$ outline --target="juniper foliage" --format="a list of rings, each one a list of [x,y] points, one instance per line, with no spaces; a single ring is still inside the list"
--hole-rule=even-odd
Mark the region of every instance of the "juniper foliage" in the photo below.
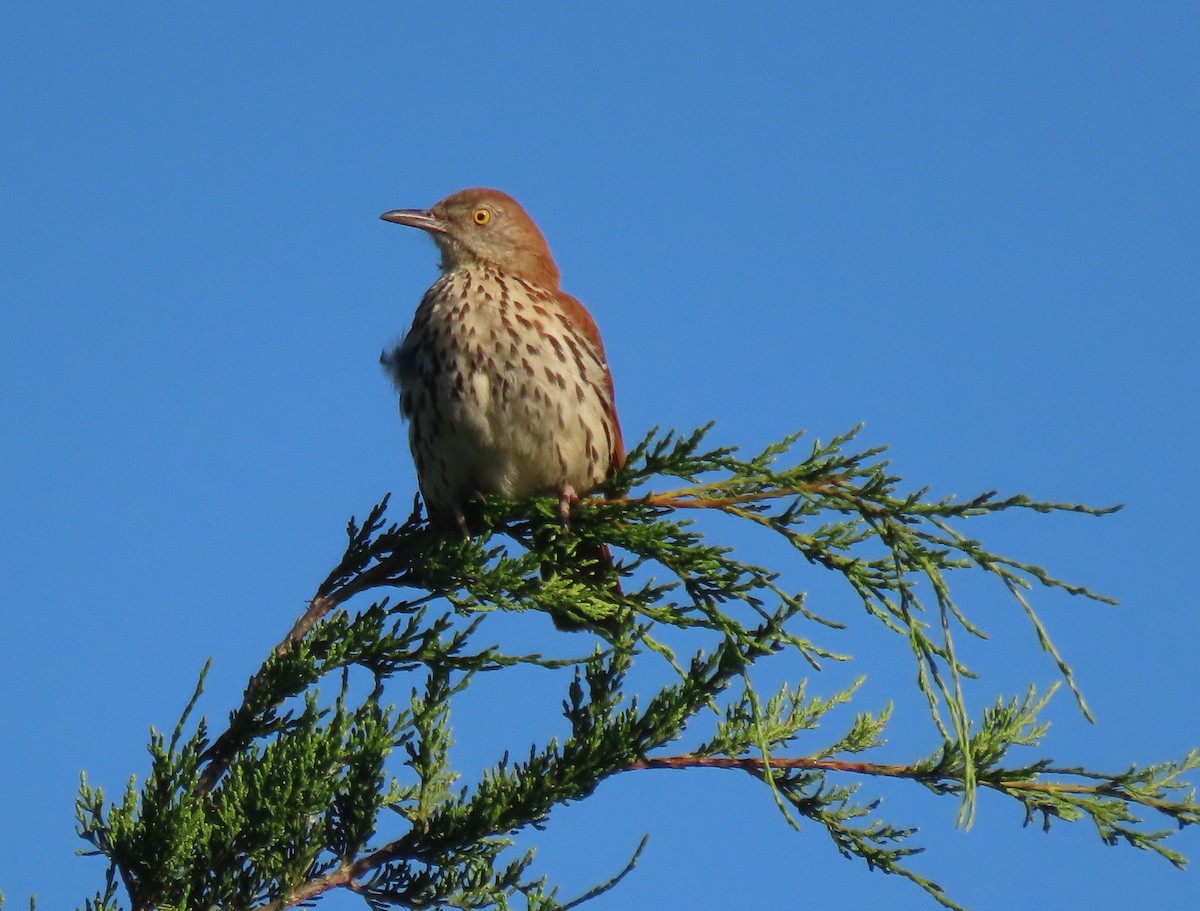
[[[959,656],[959,638],[983,636],[952,593],[951,580],[968,571],[996,578],[1033,625],[1034,637],[1085,714],[1089,712],[1068,667],[1024,593],[1035,585],[1098,601],[1109,600],[1032,564],[994,553],[961,530],[974,517],[1014,510],[1103,514],[1110,510],[986,493],[967,501],[931,498],[926,488],[905,494],[878,449],[854,450],[854,431],[797,457],[798,433],[747,459],[731,448],[705,448],[705,427],[688,436],[650,434],[633,452],[605,499],[590,499],[563,530],[554,498],[480,503],[471,539],[434,533],[416,508],[405,522],[388,522],[387,499],[348,527],[348,549],[287,636],[273,649],[221,729],[194,715],[205,675],[170,736],[151,732],[149,774],[114,803],[84,779],[77,802],[78,833],[107,863],[103,887],[81,906],[88,911],[171,909],[283,909],[311,903],[333,889],[352,890],[375,909],[443,908],[562,911],[615,887],[634,867],[643,845],[613,877],[570,901],[534,869],[533,850],[517,848],[517,836],[548,825],[556,808],[587,797],[605,778],[655,768],[733,768],[754,775],[770,791],[787,821],[809,820],[826,831],[842,854],[914,883],[947,909],[959,907],[937,883],[912,869],[916,828],[876,818],[878,801],[859,793],[880,777],[910,782],[959,801],[961,822],[969,825],[980,787],[1019,801],[1028,821],[1092,821],[1102,840],[1152,851],[1179,867],[1186,862],[1144,816],[1183,827],[1200,817],[1186,774],[1200,765],[1200,754],[1108,774],[1044,759],[1010,765],[1011,747],[1039,747],[1047,728],[1038,718],[1051,693],[1002,697],[973,717],[962,684],[972,673]],[[754,525],[783,539],[804,560],[844,581],[866,614],[906,643],[929,715],[930,754],[902,764],[868,761],[883,743],[891,707],[846,714],[859,684],[817,695],[822,666],[851,659],[821,643],[837,623],[782,586],[778,572],[742,561],[688,517],[714,515]],[[565,679],[563,737],[516,733],[508,749],[474,779],[453,764],[451,717],[456,701],[484,679],[522,668]],[[585,635],[561,634],[566,657],[516,652],[492,641],[491,615],[535,611],[591,628]],[[604,540],[620,555],[621,595],[572,555],[579,541]],[[751,671],[768,657],[791,655],[792,681],[769,695],[756,691]],[[650,695],[635,693],[629,675],[653,661],[670,674]]]

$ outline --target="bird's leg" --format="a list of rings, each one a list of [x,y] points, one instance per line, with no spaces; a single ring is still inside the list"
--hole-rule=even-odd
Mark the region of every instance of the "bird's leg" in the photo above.
[[[461,532],[463,536],[467,541],[471,541],[472,537],[466,517],[463,512],[460,511],[455,514],[455,523]]]
[[[569,529],[570,525],[570,515],[573,508],[580,503],[580,499],[572,486],[568,483],[563,483],[559,489],[559,501],[558,510],[560,521],[564,529]]]
[[[485,496],[479,489],[474,489],[462,502],[462,507],[455,514],[454,518],[455,524],[466,540],[472,541],[475,534],[484,530],[480,512],[485,501]],[[468,511],[473,515],[468,517]]]

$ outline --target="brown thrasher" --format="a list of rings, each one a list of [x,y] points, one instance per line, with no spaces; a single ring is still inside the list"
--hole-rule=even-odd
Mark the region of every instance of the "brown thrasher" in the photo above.
[[[556,492],[564,524],[579,496],[595,490],[624,462],[625,452],[614,403],[613,383],[597,326],[583,304],[559,289],[559,273],[541,232],[517,202],[498,190],[475,188],[454,193],[427,210],[398,209],[384,213],[381,219],[426,230],[441,250],[441,277],[425,292],[404,341],[381,358],[399,392],[401,413],[409,421],[409,439],[420,487],[432,522],[465,528],[464,505],[481,495],[496,494],[512,500]],[[607,567],[611,561],[606,550],[581,553],[575,555]]]

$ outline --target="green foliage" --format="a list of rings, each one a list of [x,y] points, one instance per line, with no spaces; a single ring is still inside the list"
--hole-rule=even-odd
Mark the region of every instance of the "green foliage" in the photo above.
[[[848,451],[853,434],[819,445],[794,465],[778,467],[800,439],[793,436],[746,460],[727,448],[703,450],[704,430],[687,437],[650,437],[635,449],[606,499],[588,501],[562,529],[553,498],[481,504],[472,539],[434,533],[416,511],[403,523],[387,524],[385,499],[361,524],[350,522],[348,548],[295,625],[253,677],[225,727],[213,736],[205,719],[192,720],[204,677],[170,738],[151,732],[149,775],[114,804],[84,780],[77,805],[79,833],[108,863],[104,887],[82,905],[87,911],[295,907],[339,887],[357,892],[372,908],[566,909],[616,886],[638,859],[575,901],[560,900],[546,878],[533,876],[533,851],[517,852],[514,836],[547,825],[555,808],[586,797],[607,777],[655,768],[732,768],[751,774],[770,789],[786,821],[810,820],[824,829],[842,854],[912,881],[945,907],[958,908],[937,884],[909,868],[916,829],[873,818],[878,802],[857,797],[862,783],[881,777],[907,781],[960,801],[962,823],[969,823],[979,787],[1020,801],[1029,820],[1092,820],[1104,842],[1128,844],[1185,863],[1137,814],[1155,813],[1180,826],[1196,822],[1200,809],[1182,775],[1197,768],[1200,754],[1110,775],[1044,761],[1006,766],[1011,747],[1038,747],[1047,730],[1037,717],[1050,694],[998,701],[973,720],[962,685],[971,672],[960,658],[955,637],[983,635],[951,594],[951,575],[970,570],[996,578],[1033,622],[1036,639],[1087,714],[1068,668],[1022,591],[1036,584],[1094,600],[1108,600],[1032,565],[992,553],[959,530],[969,518],[1010,510],[1107,512],[990,493],[965,502],[901,493],[878,450]],[[842,718],[861,681],[822,696],[810,693],[825,662],[850,660],[816,641],[838,623],[815,612],[771,570],[742,562],[684,518],[691,509],[751,523],[783,538],[803,559],[844,579],[868,615],[907,643],[930,715],[931,755],[905,764],[881,764],[860,758],[882,747],[891,707]],[[454,762],[451,714],[459,697],[486,677],[524,668],[566,678],[561,737],[519,740],[467,784]],[[579,657],[515,653],[487,640],[489,614],[536,611],[591,627],[588,636],[561,636],[564,647],[592,649]],[[765,698],[752,683],[756,666],[772,655],[794,655],[798,678]],[[622,594],[574,553],[582,542],[608,542],[621,557]],[[630,674],[656,664],[666,681],[648,696],[635,694]],[[648,492],[661,477],[683,481],[675,490]],[[376,599],[354,610],[346,603],[369,591]],[[552,553],[555,573],[544,580],[539,570]]]

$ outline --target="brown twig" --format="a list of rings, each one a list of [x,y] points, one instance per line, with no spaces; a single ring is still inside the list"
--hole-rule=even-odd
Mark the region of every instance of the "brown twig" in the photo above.
[[[938,775],[906,765],[848,761],[808,757],[790,758],[772,758],[769,763],[759,758],[712,757],[685,754],[637,760],[624,768],[630,771],[657,769],[686,770],[696,768],[737,769],[761,776],[772,770],[800,769],[919,780],[956,780],[944,775]],[[1106,782],[1098,784],[1023,779],[985,780],[978,781],[980,785],[1004,793],[1023,791],[1055,796],[1091,797],[1103,795],[1134,802],[1162,811],[1170,803],[1133,795],[1125,788]]]
[[[631,771],[655,769],[667,769],[682,770],[694,768],[713,768],[738,769],[758,775],[766,774],[769,770],[786,769],[806,769],[900,778],[918,778],[929,777],[927,773],[918,771],[907,765],[868,763],[806,757],[796,758],[772,758],[769,763],[759,758],[716,757],[685,754],[677,756],[660,757],[637,760],[624,768]]]
[[[705,488],[688,488],[660,493],[649,493],[641,496],[616,498],[606,501],[617,504],[648,505],[654,507],[670,509],[699,508],[725,508],[739,504],[790,497],[803,493],[826,492],[828,488],[843,488],[844,480],[841,476],[795,485],[789,487],[746,493],[729,497],[706,498],[686,491],[697,491]]]
[[[355,881],[357,863],[355,864],[343,864],[330,873],[297,887],[285,896],[263,906],[257,911],[282,911],[313,900],[324,893],[337,888],[348,888],[354,891],[359,890]]]
[[[414,557],[428,547],[430,540],[424,534],[407,539],[403,548],[392,552],[375,564],[359,572],[343,583],[338,584],[339,570],[335,570],[318,588],[306,611],[299,617],[287,635],[274,649],[277,654],[285,654],[295,644],[303,639],[322,618],[355,595],[374,588],[399,584],[399,579],[412,564]]]

